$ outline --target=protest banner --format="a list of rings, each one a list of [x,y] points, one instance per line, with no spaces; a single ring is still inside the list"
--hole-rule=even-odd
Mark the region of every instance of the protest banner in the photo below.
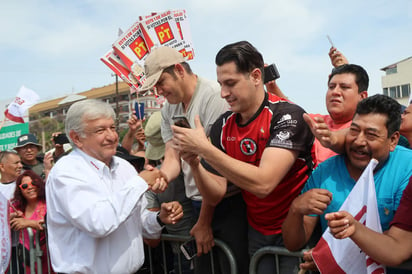
[[[32,106],[38,102],[39,98],[39,96],[34,91],[22,86],[18,92],[13,102],[9,104],[9,105],[5,111],[5,117],[14,122],[19,123],[24,123],[24,119],[23,118],[27,110]]]
[[[342,274],[346,273],[369,274],[379,274],[386,273],[385,267],[378,263],[361,251],[361,250],[350,238],[340,239],[334,238],[328,227],[315,247],[312,252],[313,259],[321,273],[329,273]],[[375,186],[373,175],[373,170],[379,162],[373,158],[364,171],[345,201],[342,205],[339,211],[346,211],[353,215],[356,220],[373,230],[378,232],[382,232],[378,211]]]
[[[188,59],[186,60],[192,60],[194,57],[194,51],[191,34],[189,20],[187,14],[185,10],[174,10],[173,13],[179,32],[181,38],[184,42],[184,50],[181,50],[182,55]]]
[[[165,46],[173,48],[182,53],[186,60],[193,59],[193,51],[190,43],[188,43],[183,39],[184,31],[188,32],[189,30],[187,27],[188,21],[184,15],[185,13],[182,14],[177,11],[178,20],[176,20],[174,11],[168,10],[169,11],[162,12],[141,21],[141,30],[147,46],[148,46],[149,50],[154,46]],[[184,27],[179,30],[177,22]],[[186,52],[186,48],[189,49],[190,55]],[[178,17],[180,13],[182,16]],[[188,36],[189,39],[189,33]]]
[[[113,53],[113,49],[111,49],[103,56],[99,59],[105,64],[117,75],[125,82],[130,86],[132,85],[127,75],[128,75],[128,71],[126,67],[124,67],[118,63],[117,65],[121,68],[122,68],[122,70],[118,68],[115,64],[111,62],[109,58]]]
[[[8,267],[10,259],[11,247],[11,239],[9,221],[9,202],[5,196],[0,193],[0,237],[1,241],[0,254],[1,261],[0,266],[0,273],[5,273]]]

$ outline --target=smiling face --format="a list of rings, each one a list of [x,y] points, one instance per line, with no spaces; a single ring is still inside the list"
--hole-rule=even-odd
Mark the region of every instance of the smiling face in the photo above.
[[[399,132],[397,131],[390,136],[388,136],[388,131],[386,126],[387,116],[382,114],[374,113],[360,115],[356,114],[354,117],[345,141],[345,149],[347,157],[346,163],[349,172],[354,179],[357,179],[366,167],[372,158],[379,160],[379,165],[385,164],[384,163],[389,156],[390,151],[394,150],[397,144],[399,137]]]
[[[326,106],[329,113],[333,120],[338,123],[345,123],[351,120],[355,112],[358,102],[362,99],[367,97],[367,92],[363,90],[360,94],[356,82],[356,78],[355,74],[347,73],[343,73],[334,75],[330,80],[328,84],[328,90],[326,94]]]
[[[164,96],[167,101],[171,104],[177,104],[183,101],[184,99],[184,92],[180,84],[181,79],[180,79],[175,75],[173,75],[167,72],[163,72],[160,77],[155,86],[156,90],[158,94]]]
[[[36,185],[32,184],[32,180],[31,177],[27,176],[24,176],[21,181],[21,183],[19,186],[20,189],[24,198],[28,201],[33,201],[37,200],[38,194],[38,188]]]
[[[115,154],[118,143],[118,133],[117,135],[115,124],[112,118],[98,118],[100,119],[89,120],[85,121],[86,126],[84,130],[84,136],[73,131],[70,132],[70,137],[77,147],[90,156],[105,163],[105,164],[109,166],[112,158]]]
[[[243,120],[248,120],[258,109],[263,99],[264,93],[260,92],[259,88],[261,84],[261,73],[259,69],[255,69],[249,73],[239,73],[234,62],[229,62],[217,67],[217,80],[221,87],[221,97],[226,100],[233,112],[240,114]]]

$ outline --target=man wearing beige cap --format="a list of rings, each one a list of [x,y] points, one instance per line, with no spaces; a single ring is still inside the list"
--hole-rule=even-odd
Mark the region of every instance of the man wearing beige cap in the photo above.
[[[235,255],[239,273],[247,273],[248,267],[248,258],[246,242],[238,239],[247,239],[247,222],[244,202],[238,188],[234,186],[228,187],[226,198],[215,207],[202,202],[202,198],[195,182],[189,165],[181,159],[178,153],[172,146],[172,139],[173,135],[171,126],[174,122],[173,117],[184,115],[192,127],[194,127],[194,117],[198,115],[207,135],[209,135],[211,126],[221,114],[228,110],[228,105],[220,96],[220,86],[215,82],[211,82],[193,73],[190,67],[181,54],[174,49],[166,47],[160,47],[152,50],[145,62],[145,72],[147,79],[141,90],[156,89],[159,95],[163,95],[167,101],[161,111],[162,115],[161,131],[163,140],[165,144],[165,155],[161,170],[169,182],[177,177],[182,169],[184,176],[186,196],[191,199],[199,217],[191,232],[196,239],[198,256],[209,251],[214,244],[213,236],[222,240],[228,244]],[[211,265],[209,261],[202,265],[202,255],[196,268],[198,274],[200,269],[206,273],[211,273],[206,265]],[[225,261],[220,260],[216,265],[228,265]],[[230,273],[227,269],[221,268],[221,273]]]

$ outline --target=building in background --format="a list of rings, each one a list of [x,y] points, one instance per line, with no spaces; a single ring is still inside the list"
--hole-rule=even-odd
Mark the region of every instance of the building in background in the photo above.
[[[382,78],[382,82],[383,94],[391,97],[397,100],[401,104],[407,106],[410,104],[409,100],[411,92],[412,80],[412,56],[405,59],[380,69],[386,73]]]
[[[64,122],[66,114],[71,104],[77,101],[87,99],[97,99],[102,100],[110,104],[113,108],[118,118],[117,126],[119,134],[125,133],[128,127],[127,122],[134,107],[134,102],[144,103],[145,118],[150,117],[151,113],[159,110],[162,106],[154,95],[138,95],[135,93],[131,94],[129,86],[123,82],[119,81],[116,89],[116,83],[82,92],[38,103],[29,109],[29,131],[37,136],[43,147],[43,152],[47,151],[52,145],[50,140],[52,132],[64,131]]]
[[[159,110],[161,106],[157,101],[154,95],[140,96],[137,99],[137,93],[131,94],[129,86],[123,82],[119,82],[117,96],[116,93],[116,83],[109,85],[70,95],[42,102],[35,105],[29,109],[30,123],[35,123],[39,118],[48,117],[63,122],[68,109],[74,102],[85,99],[97,99],[105,101],[112,106],[119,120],[119,130],[127,128],[127,121],[136,100],[145,104],[145,113],[146,117],[150,116],[152,112]]]

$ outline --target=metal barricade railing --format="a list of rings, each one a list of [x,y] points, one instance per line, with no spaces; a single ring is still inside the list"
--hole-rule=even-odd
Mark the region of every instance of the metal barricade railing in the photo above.
[[[47,244],[45,246],[45,252],[42,248],[40,236],[40,233],[34,233],[32,228],[27,228],[20,231],[22,242],[18,241],[18,245],[16,248],[14,256],[13,255],[9,264],[9,269],[8,273],[15,273],[19,274],[28,273],[46,274],[43,270],[43,261],[42,260],[43,256],[46,256],[47,269],[47,273],[52,273]],[[29,248],[27,252],[25,247],[27,239],[23,236],[26,231],[28,235],[28,244]],[[43,232],[48,237],[45,228]],[[14,258],[14,262],[12,261]]]
[[[297,257],[302,259],[303,257],[303,253],[309,249],[305,249],[300,251],[295,252],[291,252],[285,248],[281,247],[273,246],[267,246],[261,248],[255,252],[250,261],[249,274],[256,274],[257,272],[257,268],[259,261],[263,256],[271,254],[275,256],[277,271],[277,273],[281,273],[279,271],[279,256],[286,256]],[[412,259],[411,259],[396,267],[391,267],[395,269],[412,270]]]
[[[272,254],[275,258],[276,266],[276,273],[280,273],[279,266],[279,256],[289,256],[294,257],[303,258],[303,252],[307,250],[304,250],[296,252],[291,252],[286,249],[286,248],[274,246],[267,246],[259,249],[255,252],[250,261],[249,272],[249,274],[256,274],[259,261],[263,256]]]
[[[227,274],[235,274],[238,272],[235,258],[232,251],[230,249],[227,244],[222,241],[218,239],[214,239],[215,243],[215,248],[219,248],[225,255],[228,262],[230,268],[230,272]],[[166,265],[166,252],[165,243],[167,242],[172,243],[176,243],[180,244],[187,241],[192,238],[189,236],[185,236],[166,234],[162,234],[161,237],[162,259],[163,264]],[[178,269],[174,269],[174,274],[182,273],[182,259],[185,260],[181,251],[179,251],[178,254],[173,254],[178,256]],[[153,274],[153,256],[150,248],[149,247],[148,257],[150,268],[150,274]],[[213,249],[211,250],[210,263],[212,272],[210,273],[213,274],[214,272],[214,266],[215,262]],[[166,268],[164,268],[163,273],[166,274],[168,273]]]

